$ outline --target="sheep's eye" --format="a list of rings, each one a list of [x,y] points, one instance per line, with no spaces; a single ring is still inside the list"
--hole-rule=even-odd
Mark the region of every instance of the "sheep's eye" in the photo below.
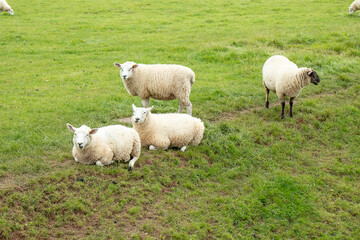
[[[74,135],[75,136],[77,136],[76,132]]]

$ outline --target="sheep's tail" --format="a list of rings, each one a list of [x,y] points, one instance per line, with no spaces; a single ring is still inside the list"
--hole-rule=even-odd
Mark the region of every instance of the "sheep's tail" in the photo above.
[[[140,157],[141,149],[141,141],[139,136],[137,132],[134,130],[133,132],[132,130],[133,140],[133,148],[131,154],[132,158],[138,158]]]
[[[190,145],[195,145],[195,146],[199,144],[201,142],[203,135],[205,127],[204,128],[204,123],[199,119],[198,118],[195,122],[195,128],[194,137],[192,141],[191,140]]]

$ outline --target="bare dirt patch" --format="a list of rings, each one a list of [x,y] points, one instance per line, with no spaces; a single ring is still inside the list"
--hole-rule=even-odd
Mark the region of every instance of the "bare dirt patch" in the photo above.
[[[49,175],[53,172],[46,172],[48,173],[41,172],[43,173],[35,174],[26,174],[28,173],[17,175],[19,174],[9,174],[0,178],[0,189],[15,188],[24,186],[32,180],[38,178],[36,177]],[[70,159],[67,159],[61,162],[55,161],[54,160],[51,164],[51,169],[61,168],[65,168],[67,169],[71,167],[74,165],[74,161]]]

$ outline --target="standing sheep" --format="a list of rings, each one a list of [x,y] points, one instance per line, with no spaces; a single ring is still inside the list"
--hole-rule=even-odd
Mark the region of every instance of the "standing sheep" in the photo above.
[[[14,15],[14,11],[13,10],[6,1],[7,0],[0,0],[0,12],[2,15],[2,11],[8,12],[10,15]]]
[[[355,13],[356,11],[360,9],[360,0],[355,0],[349,7],[349,14],[351,15]]]
[[[134,62],[127,62],[120,64],[116,62],[114,65],[120,69],[120,75],[127,91],[133,96],[139,96],[142,100],[142,106],[145,108],[149,107],[150,103],[150,98],[161,100],[172,100],[177,98],[179,101],[179,113],[182,113],[184,107],[186,107],[187,112],[190,116],[192,113],[192,105],[189,99],[191,88],[195,80],[195,74],[190,68],[179,65],[155,64],[154,65],[138,64]]]
[[[175,147],[180,148],[180,151],[185,151],[187,145],[198,145],[203,137],[204,129],[204,124],[200,119],[184,114],[175,113],[163,114],[151,114],[151,109],[154,107],[148,108],[137,108],[133,103],[133,114],[132,121],[133,127],[139,134],[142,146],[149,146],[149,150],[163,149],[167,149],[170,147]]]
[[[317,74],[313,69],[309,68],[298,68],[296,64],[292,62],[284,56],[276,55],[269,58],[265,63],[262,70],[263,78],[263,84],[266,90],[266,108],[269,108],[269,91],[276,93],[281,102],[282,108],[281,118],[284,118],[285,96],[290,97],[290,117],[293,117],[292,111],[293,103],[294,99],[298,96],[303,88],[307,85],[311,83],[318,85],[320,79]]]
[[[132,170],[135,163],[139,158],[141,151],[141,142],[138,134],[134,129],[125,127],[120,125],[114,125],[92,129],[83,124],[80,128],[76,128],[69,124],[66,125],[71,132],[74,132],[73,142],[74,146],[72,151],[75,161],[85,164],[95,164],[99,166],[109,165],[114,161],[129,161],[129,170]]]

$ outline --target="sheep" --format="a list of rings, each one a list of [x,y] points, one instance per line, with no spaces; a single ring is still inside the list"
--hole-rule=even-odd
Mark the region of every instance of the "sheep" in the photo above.
[[[92,164],[96,163],[97,166],[102,166],[111,164],[114,161],[129,161],[129,170],[132,170],[141,153],[141,142],[138,134],[134,129],[122,126],[123,125],[114,125],[91,129],[90,127],[83,125],[79,128],[74,127],[68,123],[67,128],[74,133],[73,142],[74,146],[72,152],[75,161],[84,164]]]
[[[310,68],[298,68],[297,65],[285,57],[280,55],[276,55],[269,58],[265,63],[262,70],[263,78],[263,84],[266,90],[266,102],[265,104],[266,108],[269,108],[269,91],[276,93],[281,102],[282,108],[281,118],[284,119],[285,97],[290,97],[290,117],[293,117],[292,109],[294,100],[300,93],[303,87],[311,83],[318,85],[320,81],[320,79],[316,72]]]
[[[126,89],[131,96],[139,96],[142,100],[142,106],[147,109],[150,105],[150,98],[161,100],[172,100],[177,98],[179,101],[179,108],[178,112],[181,113],[186,106],[187,114],[192,115],[192,105],[189,99],[191,88],[195,80],[195,74],[190,68],[179,65],[157,64],[150,65],[142,64],[137,64],[134,62],[126,62],[122,64],[115,62],[114,66],[120,68],[120,75]]]
[[[173,113],[163,114],[152,114],[150,110],[154,107],[146,108],[138,108],[133,104],[132,106],[133,110],[132,123],[134,128],[139,134],[142,146],[149,147],[150,150],[162,149],[166,150],[170,147],[180,148],[183,153],[188,145],[198,145],[203,137],[204,129],[204,123],[199,119],[186,114]]]
[[[349,14],[351,15],[355,13],[356,11],[360,9],[360,0],[355,0],[349,7]]]
[[[7,0],[0,0],[0,13],[2,16],[2,11],[8,12],[10,15],[14,15],[14,11],[13,10],[6,1]]]

